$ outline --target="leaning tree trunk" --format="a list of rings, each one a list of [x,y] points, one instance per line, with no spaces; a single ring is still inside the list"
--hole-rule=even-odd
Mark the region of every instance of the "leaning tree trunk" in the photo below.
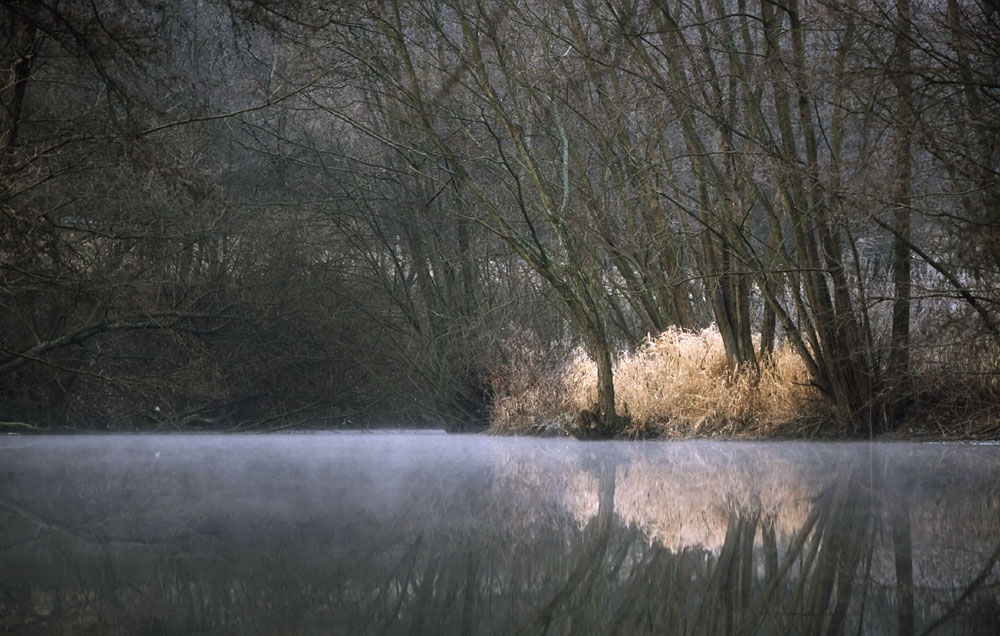
[[[622,424],[621,416],[617,413],[614,380],[614,370],[612,353],[605,338],[597,337],[591,345],[591,353],[597,369],[597,403],[596,407],[597,431],[600,437],[612,437],[621,432]]]

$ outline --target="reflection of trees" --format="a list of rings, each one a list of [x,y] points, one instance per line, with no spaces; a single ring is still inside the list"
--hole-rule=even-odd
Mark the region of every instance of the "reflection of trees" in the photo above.
[[[1000,606],[997,565],[1000,540],[995,522],[998,493],[995,464],[976,464],[968,454],[902,458],[876,450],[798,456],[785,446],[787,493],[808,498],[805,512],[773,505],[776,486],[762,478],[737,492],[723,475],[711,489],[708,479],[681,481],[682,474],[745,462],[748,456],[722,451],[671,455],[677,474],[655,470],[663,462],[613,456],[595,462],[587,449],[554,455],[542,444],[527,466],[517,454],[497,456],[491,466],[444,470],[433,462],[397,467],[398,490],[359,463],[294,467],[251,478],[246,471],[123,468],[109,469],[100,485],[66,469],[46,497],[25,497],[31,476],[0,468],[0,632],[18,634],[162,634],[185,633],[242,634],[450,634],[808,634],[987,633]],[[652,498],[694,506],[672,490],[696,483],[703,506],[720,510],[718,535],[705,533],[708,544],[660,542],[648,517],[642,525],[628,518],[644,484],[640,472],[652,481],[672,479]],[[182,505],[173,507],[141,485],[151,477]],[[739,479],[762,476],[745,466],[731,473]],[[767,450],[754,447],[753,458],[767,460]]]
[[[768,464],[768,450],[757,448],[751,455],[712,450],[639,460],[621,462],[617,468],[615,493],[616,539],[630,544],[609,554],[631,553],[629,559],[594,559],[593,571],[615,572],[613,587],[596,590],[594,598],[573,604],[574,622],[598,633],[656,632],[655,626],[669,626],[672,633],[708,634],[795,633],[921,633],[942,628],[944,633],[966,633],[987,627],[1000,602],[995,590],[998,575],[993,572],[1000,544],[994,528],[996,485],[992,485],[978,505],[963,495],[961,503],[948,505],[946,492],[969,493],[989,482],[963,476],[964,458],[896,449],[885,453],[876,447],[858,452],[805,454],[779,446],[780,461]],[[566,498],[578,520],[593,514],[595,482],[586,472],[566,480]],[[966,555],[948,569],[940,565],[959,548]],[[705,528],[690,529],[700,508]],[[831,475],[828,467],[850,457]],[[789,500],[806,499],[805,510]],[[567,589],[578,589],[569,579]]]
[[[581,629],[573,629],[574,618],[584,614],[598,577],[605,573],[594,565],[604,563],[607,559],[614,514],[615,474],[613,465],[601,464],[595,469],[598,486],[598,511],[583,530],[584,541],[573,557],[575,564],[564,584],[560,585],[554,595],[518,630],[518,634],[544,633],[561,619],[569,621],[570,633],[578,633]],[[608,572],[618,571],[628,551],[619,549],[612,558]]]

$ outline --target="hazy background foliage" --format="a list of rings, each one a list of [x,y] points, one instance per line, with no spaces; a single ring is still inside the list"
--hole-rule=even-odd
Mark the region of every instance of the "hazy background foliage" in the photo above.
[[[0,418],[9,426],[143,428],[273,428],[301,424],[425,424],[522,430],[511,413],[535,401],[562,408],[523,413],[526,428],[569,426],[606,434],[700,429],[765,432],[777,422],[847,433],[875,433],[919,421],[932,428],[975,420],[979,431],[996,431],[1000,326],[1000,46],[1000,12],[988,0],[783,0],[464,2],[453,0],[363,0],[335,3],[223,0],[9,1],[0,3],[4,78],[0,86]],[[662,369],[660,346],[700,338],[713,344],[711,372],[694,377]],[[677,414],[700,399],[713,404]]]

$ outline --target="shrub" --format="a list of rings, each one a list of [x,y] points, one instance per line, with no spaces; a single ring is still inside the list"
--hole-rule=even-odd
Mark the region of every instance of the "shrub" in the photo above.
[[[671,328],[655,338],[649,337],[634,353],[621,355],[616,363],[615,382],[619,412],[628,415],[631,423],[624,434],[637,437],[667,435],[704,435],[719,434],[749,436],[793,435],[823,418],[819,393],[809,384],[808,373],[800,358],[787,346],[779,347],[760,369],[745,368],[733,371],[728,368],[719,330],[712,327],[696,333]],[[578,412],[591,407],[596,400],[596,368],[582,349],[577,349],[564,364],[547,369],[522,351],[517,357],[521,365],[508,371],[503,389],[495,394],[492,430],[496,432],[530,432],[564,428]]]

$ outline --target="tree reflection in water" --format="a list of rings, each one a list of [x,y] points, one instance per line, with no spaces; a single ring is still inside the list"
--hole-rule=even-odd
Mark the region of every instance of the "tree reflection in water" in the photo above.
[[[1000,611],[1000,465],[997,447],[903,445],[709,444],[590,444],[398,435],[394,438],[298,437],[299,442],[215,442],[171,452],[166,438],[106,438],[102,447],[125,445],[118,453],[94,452],[95,446],[32,440],[0,445],[0,632],[15,634],[512,634],[989,634]],[[157,445],[164,448],[163,462],[131,461]]]

